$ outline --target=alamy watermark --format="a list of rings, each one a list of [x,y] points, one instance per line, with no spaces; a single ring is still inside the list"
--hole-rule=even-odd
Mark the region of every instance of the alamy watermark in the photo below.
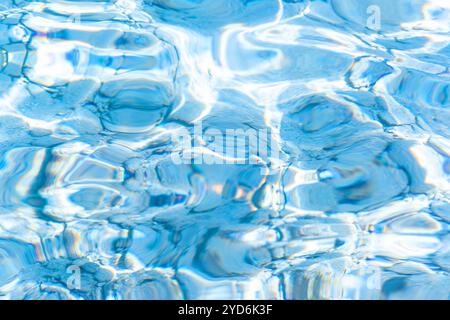
[[[81,288],[81,271],[80,266],[76,265],[71,265],[67,268],[66,272],[70,274],[70,275],[67,280],[67,285],[68,289],[73,290],[80,290]]]
[[[193,131],[183,128],[172,133],[173,143],[179,148],[179,152],[174,152],[171,156],[171,160],[176,164],[255,164],[267,163],[274,159],[279,159],[280,153],[280,149],[275,135],[269,128],[260,129],[248,128],[220,129],[211,127],[204,130],[201,123],[194,126]]]
[[[380,31],[381,29],[381,10],[379,6],[377,5],[371,5],[367,8],[366,13],[369,15],[366,21],[366,27],[370,29],[376,31]]]
[[[79,290],[85,291],[90,288],[94,298],[99,300],[104,298],[104,295],[102,293],[102,286],[100,285],[93,287],[89,285],[89,281],[82,286],[82,270],[83,264],[72,264],[67,267],[66,271],[69,275],[66,281],[66,285],[69,290],[81,291]]]

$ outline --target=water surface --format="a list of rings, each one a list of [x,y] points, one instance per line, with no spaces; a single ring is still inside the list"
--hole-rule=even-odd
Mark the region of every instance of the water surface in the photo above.
[[[435,0],[111,0],[1,0],[0,5],[0,299],[448,299],[450,292],[450,187],[450,3]],[[269,152],[261,157],[251,139],[243,139],[244,161],[236,161],[238,156],[217,148],[202,134],[209,130],[270,133]],[[186,132],[193,143],[186,144],[173,137]],[[194,159],[190,161],[173,161],[186,153]]]

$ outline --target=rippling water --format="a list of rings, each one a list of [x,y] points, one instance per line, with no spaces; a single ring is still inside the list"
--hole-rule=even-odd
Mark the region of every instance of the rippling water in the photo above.
[[[0,299],[449,299],[450,288],[450,188],[450,2],[443,0],[22,0],[0,0]],[[270,154],[261,157],[249,139],[244,139],[246,161],[232,161],[237,156],[211,147],[213,143],[202,134],[208,129],[270,131]],[[191,144],[181,143],[173,134],[187,131]],[[188,152],[192,160],[173,161]]]

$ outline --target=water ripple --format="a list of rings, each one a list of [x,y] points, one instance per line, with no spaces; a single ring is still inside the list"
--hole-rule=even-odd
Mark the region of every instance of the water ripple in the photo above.
[[[383,0],[250,0],[69,0],[5,1],[0,4],[0,299],[448,299],[450,295],[450,238],[447,231],[450,219],[450,112],[450,5],[438,0],[391,1]],[[236,136],[237,150],[212,131],[258,132],[258,139]]]

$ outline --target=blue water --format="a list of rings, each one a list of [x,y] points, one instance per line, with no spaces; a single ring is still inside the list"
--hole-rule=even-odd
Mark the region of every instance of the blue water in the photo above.
[[[450,299],[450,72],[450,2],[441,0],[0,0],[0,299]],[[258,132],[258,139],[240,135],[231,146],[217,135],[207,135],[207,130],[225,131]]]

